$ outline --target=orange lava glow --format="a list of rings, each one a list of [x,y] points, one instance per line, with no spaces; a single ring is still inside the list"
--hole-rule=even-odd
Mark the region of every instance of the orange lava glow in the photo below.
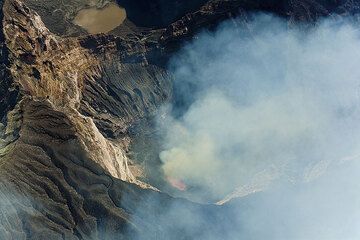
[[[170,185],[177,189],[181,191],[186,191],[187,189],[187,188],[186,184],[182,181],[178,179],[175,179],[171,177],[167,177],[167,181],[171,184]]]

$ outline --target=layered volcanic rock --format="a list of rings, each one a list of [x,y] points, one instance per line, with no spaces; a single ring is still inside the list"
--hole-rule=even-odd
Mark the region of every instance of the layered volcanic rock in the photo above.
[[[82,47],[81,42],[74,38],[63,39],[52,34],[45,26],[38,15],[19,1],[6,1],[4,5],[2,58],[3,57],[1,86],[4,92],[1,103],[2,110],[1,141],[1,189],[1,239],[72,239],[97,238],[104,239],[101,234],[115,234],[120,237],[125,234],[124,228],[128,225],[131,233],[130,213],[122,208],[120,195],[128,191],[127,197],[138,199],[143,195],[139,187],[149,187],[134,178],[128,167],[128,161],[124,149],[126,138],[118,138],[117,142],[106,139],[101,133],[91,117],[97,115],[95,120],[107,133],[106,122],[115,123],[120,126],[116,130],[125,131],[126,125],[142,115],[170,96],[169,90],[163,83],[168,77],[163,71],[151,66],[145,67],[138,71],[139,66],[115,64],[111,65],[101,64],[88,49]],[[128,77],[124,82],[123,76],[139,77],[137,82]],[[131,187],[119,179],[138,184]],[[159,89],[159,83],[164,85],[165,89]],[[109,114],[97,114],[108,110]],[[113,91],[119,94],[110,96]],[[150,194],[159,194],[150,190]]]
[[[322,17],[332,16],[333,18],[356,15],[360,9],[360,3],[354,1],[342,0],[338,1],[294,0],[284,0],[280,1],[274,0],[257,1],[235,0],[210,0],[198,10],[187,14],[170,25],[163,34],[160,40],[169,46],[171,42],[183,41],[185,37],[188,38],[205,27],[210,28],[214,27],[222,20],[229,19],[233,19],[234,24],[241,26],[246,25],[251,15],[260,11],[277,15],[286,18],[290,24],[301,21],[304,22],[313,22]]]
[[[9,57],[11,63],[9,68],[13,79],[13,84],[19,87],[22,97],[19,101],[17,106],[19,111],[25,111],[19,106],[24,103],[25,107],[29,102],[36,101],[66,115],[78,137],[84,150],[90,154],[94,161],[100,164],[114,176],[126,180],[132,179],[131,173],[127,169],[126,157],[122,150],[106,140],[99,132],[91,119],[81,115],[77,109],[80,107],[81,97],[85,79],[93,78],[98,73],[98,60],[81,47],[79,43],[76,39],[61,39],[51,34],[43,24],[39,16],[31,11],[21,3],[16,2],[6,2],[4,8],[8,10],[5,13],[3,24],[4,24],[5,43],[10,53]],[[38,124],[41,125],[41,117]],[[43,130],[49,130],[47,127]]]
[[[6,0],[1,2],[0,65],[0,239],[126,239],[138,237],[142,239],[189,239],[201,233],[205,227],[217,233],[224,231],[221,221],[223,215],[221,206],[196,204],[185,200],[171,198],[148,184],[138,180],[136,171],[127,153],[131,139],[129,130],[134,124],[151,116],[164,103],[172,99],[172,76],[165,68],[168,59],[181,44],[203,28],[211,28],[222,20],[236,16],[245,21],[249,10],[265,10],[289,17],[290,21],[311,20],[331,13],[344,14],[357,10],[358,4],[345,1],[329,1],[323,2],[306,0],[288,1],[203,0],[193,1],[136,1],[118,0],[119,4],[126,8],[128,18],[125,22],[126,32],[121,26],[108,34],[88,35],[85,30],[73,24],[72,20],[80,9],[93,6],[104,7],[109,1],[78,1]],[[162,221],[162,214],[175,205],[199,217],[190,230],[177,217],[177,212],[172,216],[173,222]],[[168,232],[181,234],[169,236]]]

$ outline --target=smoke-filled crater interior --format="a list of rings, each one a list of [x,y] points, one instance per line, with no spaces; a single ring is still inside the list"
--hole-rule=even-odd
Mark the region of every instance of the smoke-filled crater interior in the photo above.
[[[358,17],[360,5],[357,1],[324,1],[306,0],[286,1],[196,0],[192,1],[154,0],[81,0],[66,2],[59,0],[3,0],[1,4],[0,61],[0,239],[16,239],[115,240],[120,239],[149,240],[236,240],[241,239],[268,240],[354,240],[360,238],[360,34]]]

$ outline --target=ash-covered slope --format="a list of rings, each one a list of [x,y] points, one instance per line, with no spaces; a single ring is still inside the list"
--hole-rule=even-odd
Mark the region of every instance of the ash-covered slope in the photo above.
[[[131,141],[128,131],[132,124],[151,115],[163,103],[172,99],[171,75],[164,68],[166,61],[182,42],[204,27],[212,27],[221,20],[238,15],[245,21],[249,10],[265,10],[286,16],[293,20],[310,20],[335,12],[340,14],[355,10],[358,5],[346,2],[286,1],[227,1],[219,0],[209,1],[200,8],[204,1],[119,1],[127,10],[130,33],[115,29],[111,34],[90,36],[83,30],[71,23],[71,19],[77,11],[91,4],[87,1],[72,1],[66,4],[61,1],[6,0],[2,3],[0,41],[0,212],[0,239],[126,239],[139,237],[145,239],[192,239],[196,236],[202,236],[205,228],[214,236],[230,226],[222,226],[223,209],[218,206],[195,204],[184,200],[174,199],[137,180],[126,152]],[[91,1],[94,5],[103,6],[108,1]],[[174,205],[182,212],[170,212]],[[164,213],[169,213],[172,218],[163,218]],[[178,217],[189,216],[183,220]]]
[[[126,136],[119,137],[116,142],[106,139],[99,131],[94,121],[107,133],[113,136],[118,133],[110,131],[115,127],[123,132],[130,123],[152,109],[170,96],[167,73],[154,66],[144,66],[140,64],[122,64],[115,61],[109,66],[107,59],[116,58],[116,46],[113,55],[109,49],[106,54],[95,54],[80,45],[84,43],[74,38],[63,39],[49,32],[38,15],[19,1],[6,1],[3,6],[2,71],[1,88],[4,92],[1,97],[1,144],[0,181],[1,239],[104,239],[106,234],[120,238],[128,232],[151,231],[145,219],[137,219],[131,216],[135,210],[136,202],[148,195],[163,198],[165,202],[169,198],[151,190],[140,190],[149,186],[136,180],[130,172],[125,152],[127,141]],[[128,202],[126,209],[122,205],[124,201]],[[107,130],[106,123],[110,123],[111,127]],[[138,184],[131,185],[120,180]],[[109,114],[101,113],[109,110]]]

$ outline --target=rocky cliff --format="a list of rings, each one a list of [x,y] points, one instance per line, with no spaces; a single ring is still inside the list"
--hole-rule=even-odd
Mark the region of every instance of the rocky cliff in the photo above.
[[[124,64],[106,61],[117,55],[116,45],[112,56],[111,50],[96,55],[87,48],[82,47],[85,41],[72,38],[63,39],[51,33],[45,26],[38,15],[19,1],[5,1],[3,8],[3,37],[2,54],[3,60],[1,85],[5,92],[2,96],[1,155],[1,183],[2,239],[63,239],[101,238],[100,229],[107,234],[126,234],[120,231],[130,220],[130,213],[121,208],[118,190],[127,188],[133,192],[128,195],[137,198],[143,194],[134,193],[150,186],[136,180],[129,169],[129,163],[125,153],[127,144],[126,129],[132,121],[141,117],[170,96],[169,77],[164,71],[154,66],[138,64]],[[134,189],[120,180],[137,184]],[[102,217],[101,226],[97,223]]]

